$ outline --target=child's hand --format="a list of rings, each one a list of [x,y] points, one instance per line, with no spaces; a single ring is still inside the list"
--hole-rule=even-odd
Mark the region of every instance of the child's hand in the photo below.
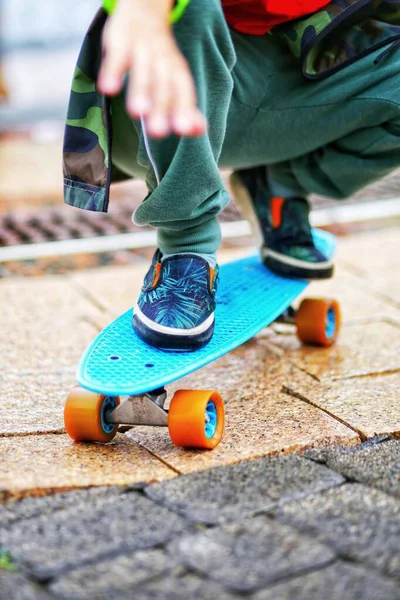
[[[178,49],[169,24],[169,14],[173,0],[119,0],[115,13],[109,19],[105,27],[103,38],[103,45],[105,53],[98,80],[98,87],[101,93],[108,95],[115,95],[122,89],[124,74],[129,72],[129,86],[127,96],[127,111],[133,118],[145,117],[149,133],[152,137],[163,137],[173,132],[179,135],[188,136],[201,135],[206,129],[206,122],[196,103],[196,94],[194,82],[187,62]]]

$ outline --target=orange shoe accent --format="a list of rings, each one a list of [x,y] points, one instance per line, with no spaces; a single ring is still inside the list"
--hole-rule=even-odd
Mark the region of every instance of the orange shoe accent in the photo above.
[[[155,266],[155,271],[154,276],[151,287],[154,287],[157,283],[160,276],[161,267],[161,263],[157,262]]]
[[[278,228],[281,224],[282,220],[282,210],[285,199],[281,197],[272,197],[271,200],[271,216],[272,224],[274,228]]]
[[[68,395],[64,410],[64,420],[67,433],[74,441],[100,442],[105,443],[111,441],[117,433],[118,426],[116,424],[110,433],[105,432],[101,423],[101,413],[104,400],[106,396],[84,389],[79,386],[75,386]],[[120,403],[119,397],[117,397],[115,402]]]
[[[171,401],[168,414],[168,424],[170,436],[175,446],[208,449],[214,449],[221,440],[224,427],[224,406],[223,401],[220,395],[217,391],[209,390],[178,390],[174,395]],[[215,434],[210,438],[206,438],[205,427],[205,420],[206,408],[209,401],[214,402],[217,414],[217,422]]]
[[[216,273],[216,270],[214,269],[210,266],[210,277],[209,290],[211,293],[213,285]]]
[[[301,303],[299,308],[296,313],[296,318],[297,336],[302,343],[325,347],[331,346],[335,342],[340,330],[341,320],[341,313],[339,303],[335,300],[331,300],[319,298],[306,298]],[[332,336],[328,338],[326,333],[327,327],[327,317],[330,309],[333,310],[335,317],[335,328]]]

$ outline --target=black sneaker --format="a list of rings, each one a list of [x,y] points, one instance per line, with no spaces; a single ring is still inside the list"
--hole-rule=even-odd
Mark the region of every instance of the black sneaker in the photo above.
[[[323,279],[332,277],[334,269],[332,261],[319,251],[314,244],[309,219],[309,204],[306,198],[300,197],[285,198],[272,196],[269,188],[267,171],[267,167],[258,167],[249,169],[237,171],[231,175],[230,182],[234,200],[252,226],[253,234],[262,247],[260,251],[264,264],[271,270],[283,276],[309,279]]]
[[[145,342],[162,350],[191,351],[201,347],[210,342],[214,329],[215,296],[218,280],[218,266],[213,270],[207,261],[201,257],[189,254],[177,254],[161,261],[162,254],[157,249],[146,277],[134,311],[133,327],[138,336]]]

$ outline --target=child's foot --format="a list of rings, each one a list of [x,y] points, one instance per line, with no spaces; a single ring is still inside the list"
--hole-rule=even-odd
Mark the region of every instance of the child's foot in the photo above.
[[[134,310],[133,327],[138,336],[148,344],[164,350],[191,351],[200,348],[210,341],[214,328],[215,295],[218,281],[218,266],[214,269],[200,256],[192,254],[178,254],[170,256],[163,261],[161,252],[157,250],[153,258],[152,264],[144,280],[144,284]]]
[[[244,215],[250,222],[255,236],[261,241],[261,254],[264,264],[273,271],[283,276],[311,279],[330,278],[333,274],[333,263],[316,248],[313,241],[309,219],[309,205],[307,199],[300,197],[281,198],[273,196],[269,188],[267,171],[266,167],[259,167],[234,172],[230,181],[234,198]]]

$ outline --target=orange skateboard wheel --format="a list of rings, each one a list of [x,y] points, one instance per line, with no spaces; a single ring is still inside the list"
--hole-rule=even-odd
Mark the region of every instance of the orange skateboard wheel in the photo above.
[[[107,423],[106,418],[106,413],[116,407],[120,402],[119,397],[105,396],[85,389],[79,386],[75,386],[68,395],[64,410],[64,417],[65,427],[68,434],[73,440],[78,442],[85,441],[106,443],[112,440],[117,433],[118,425]]]
[[[209,449],[213,449],[221,442],[224,426],[224,406],[222,398],[217,391],[209,390],[179,390],[174,395],[171,401],[168,414],[168,426],[171,439],[175,446]]]
[[[327,347],[332,345],[335,341],[339,333],[341,321],[341,316],[339,303],[335,300],[330,299],[312,298],[307,298],[302,301],[299,308],[296,313],[296,319],[297,335],[301,343]]]

